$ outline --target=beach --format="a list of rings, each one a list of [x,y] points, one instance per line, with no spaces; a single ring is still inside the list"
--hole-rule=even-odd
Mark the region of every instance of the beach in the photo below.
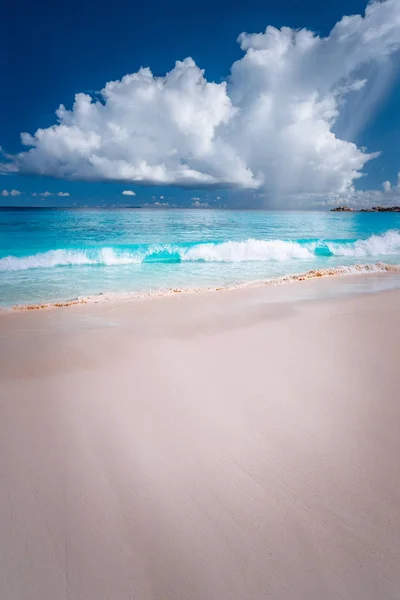
[[[2,478],[0,497],[0,595],[8,600],[240,600],[247,599],[350,600],[398,599],[400,584],[400,388],[398,323],[400,315],[400,291],[303,301],[280,301],[288,286],[185,295],[127,302],[101,303],[35,311],[12,311],[0,313],[0,462]],[[299,287],[328,285],[326,280],[293,284]]]

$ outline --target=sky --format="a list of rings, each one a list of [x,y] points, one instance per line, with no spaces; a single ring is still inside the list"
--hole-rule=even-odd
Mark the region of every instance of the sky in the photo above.
[[[174,1],[137,3],[120,0],[109,3],[87,0],[64,3],[16,0],[4,8],[0,28],[0,64],[2,87],[0,98],[0,203],[4,205],[139,205],[214,207],[322,208],[340,203],[355,206],[395,203],[400,195],[398,145],[400,126],[399,99],[400,0],[367,3],[353,0],[324,4],[315,0],[270,2],[263,0],[186,3]]]

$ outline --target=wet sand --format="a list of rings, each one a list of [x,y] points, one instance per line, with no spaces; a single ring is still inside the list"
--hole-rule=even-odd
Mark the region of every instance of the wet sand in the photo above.
[[[302,302],[279,302],[281,291],[256,289],[26,312],[0,314],[0,594],[6,600],[359,600],[398,600],[400,591],[400,291],[390,291],[370,295]]]

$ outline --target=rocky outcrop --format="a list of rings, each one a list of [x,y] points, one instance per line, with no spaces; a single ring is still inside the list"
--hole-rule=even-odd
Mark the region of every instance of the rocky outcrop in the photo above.
[[[332,212],[355,212],[354,209],[348,207],[344,205],[343,206],[339,206],[331,209]]]
[[[371,208],[363,208],[358,210],[350,208],[344,205],[343,206],[339,206],[331,209],[331,212],[400,212],[400,206],[382,207],[384,206],[375,206]]]
[[[394,206],[388,207],[377,206],[370,208],[360,209],[360,212],[400,212],[400,206]]]

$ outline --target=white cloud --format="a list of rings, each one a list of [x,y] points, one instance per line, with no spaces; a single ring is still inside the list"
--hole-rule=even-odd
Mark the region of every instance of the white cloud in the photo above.
[[[397,181],[394,185],[389,181],[384,181],[382,185],[383,190],[357,190],[353,189],[349,190],[347,194],[340,194],[336,195],[332,194],[324,197],[316,197],[315,200],[321,207],[330,208],[334,206],[346,205],[352,208],[366,208],[374,206],[400,206],[400,173],[398,173]],[[297,207],[306,206],[310,199],[308,195],[297,195],[295,199]]]
[[[374,206],[396,206],[400,205],[400,188],[393,188],[387,192],[383,192],[379,190],[355,191],[343,202],[342,199],[338,199],[334,204],[338,205],[345,204],[353,208],[366,208]]]
[[[163,202],[155,201],[157,202],[145,203],[142,205],[145,207],[153,208],[155,207],[159,208],[160,207],[168,207],[173,206],[171,207],[176,207],[175,203],[171,205],[167,202]]]
[[[192,198],[193,201],[191,205],[194,208],[209,208],[209,204],[206,202],[202,202],[197,198]]]
[[[70,193],[66,192],[58,192],[57,196],[62,197],[69,197],[70,195]]]
[[[384,192],[387,192],[391,190],[391,183],[388,181],[384,181],[382,185],[383,187]]]
[[[54,194],[48,191],[45,191],[45,192],[38,194],[42,197],[49,197],[54,195]]]
[[[122,193],[122,195],[130,196],[134,196],[137,194],[134,191],[130,190],[124,190]]]
[[[14,197],[21,195],[21,191],[13,189],[11,190],[4,190],[6,189],[2,190],[1,195],[5,197],[11,196]]]
[[[397,175],[397,181],[394,185],[389,181],[384,181],[382,185],[383,189],[385,195],[388,196],[395,194],[400,194],[400,171]]]
[[[6,155],[7,160],[12,161],[14,162],[0,162],[0,175],[7,175],[9,174],[18,172],[19,168],[18,165],[14,161],[15,157],[10,155]]]
[[[14,158],[14,165],[21,173],[34,173],[69,179],[121,181],[148,184],[171,184],[188,187],[214,186],[258,189],[279,203],[306,193],[316,197],[327,194],[351,195],[366,163],[377,156],[334,134],[335,125],[354,104],[352,100],[357,94],[357,120],[361,124],[363,107],[377,102],[382,84],[376,73],[391,73],[389,58],[400,46],[400,0],[369,3],[364,15],[345,17],[335,25],[328,37],[322,38],[308,30],[278,29],[268,26],[264,33],[242,33],[238,39],[245,56],[233,64],[227,82],[217,84],[209,81],[190,57],[179,63],[164,77],[155,77],[148,68],[107,83],[101,93],[101,102],[85,94],[77,94],[71,111],[61,105],[57,112],[58,123],[52,127],[38,130],[34,135],[22,134],[22,143],[32,148]]]
[[[160,196],[160,200],[163,200],[164,198],[164,196]]]

